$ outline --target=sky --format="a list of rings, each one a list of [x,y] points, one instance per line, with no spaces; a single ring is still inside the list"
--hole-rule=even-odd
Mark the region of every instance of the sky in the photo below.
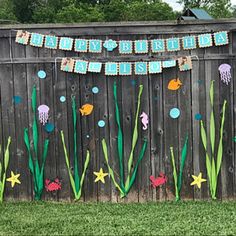
[[[162,0],[165,2],[169,4],[173,9],[177,11],[181,11],[182,10],[182,6],[180,4],[176,3],[178,1],[176,0]],[[236,5],[236,0],[231,0],[232,5]]]

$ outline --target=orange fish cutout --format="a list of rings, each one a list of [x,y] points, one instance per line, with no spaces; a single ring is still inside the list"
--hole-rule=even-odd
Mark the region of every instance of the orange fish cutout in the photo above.
[[[178,77],[177,79],[173,79],[169,82],[168,87],[169,90],[177,90],[181,87],[182,83]]]
[[[81,112],[82,116],[86,116],[91,114],[93,110],[93,105],[89,104],[85,104],[78,110]]]

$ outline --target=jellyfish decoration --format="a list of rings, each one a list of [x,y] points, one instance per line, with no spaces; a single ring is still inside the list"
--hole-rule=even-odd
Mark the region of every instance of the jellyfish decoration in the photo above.
[[[231,66],[228,64],[221,64],[218,69],[219,69],[220,74],[221,78],[221,81],[227,85],[228,85],[231,79]]]
[[[46,105],[40,105],[38,108],[39,115],[39,119],[40,123],[42,123],[44,126],[47,122],[49,117],[48,112],[49,114],[49,107]]]

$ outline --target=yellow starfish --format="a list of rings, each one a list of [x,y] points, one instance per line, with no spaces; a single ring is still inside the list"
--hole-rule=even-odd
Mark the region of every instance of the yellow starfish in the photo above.
[[[11,177],[6,179],[7,181],[11,182],[11,187],[13,188],[15,185],[15,183],[21,184],[20,180],[18,179],[20,176],[20,174],[16,174],[16,176],[12,170],[11,173]]]
[[[193,176],[191,177],[195,180],[190,184],[193,185],[197,185],[199,189],[201,188],[201,184],[202,182],[206,182],[207,180],[202,178],[202,173],[200,172],[198,176],[191,175]]]
[[[104,173],[102,168],[101,167],[99,172],[93,172],[95,176],[96,175],[97,176],[94,182],[98,182],[99,180],[103,183],[105,183],[104,177],[108,175],[108,173]]]

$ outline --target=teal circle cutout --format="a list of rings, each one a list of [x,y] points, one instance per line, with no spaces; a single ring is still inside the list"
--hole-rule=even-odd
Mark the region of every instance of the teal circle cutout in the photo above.
[[[180,116],[180,110],[177,108],[173,108],[169,111],[171,112],[169,113],[171,118],[176,119]]]
[[[38,70],[38,77],[41,79],[45,79],[46,77],[46,72],[44,70],[40,70],[39,72]]]
[[[54,129],[54,124],[50,123],[47,123],[44,127],[45,131],[49,132],[49,133],[53,131]]]
[[[103,128],[105,125],[105,121],[103,120],[99,120],[98,122],[98,126],[101,128]]]
[[[95,94],[99,93],[99,88],[97,87],[93,87],[92,90],[93,93]]]
[[[201,120],[202,119],[202,115],[198,113],[196,114],[195,115],[195,120]]]
[[[65,96],[61,96],[60,99],[60,100],[63,104],[66,100],[66,97]]]

